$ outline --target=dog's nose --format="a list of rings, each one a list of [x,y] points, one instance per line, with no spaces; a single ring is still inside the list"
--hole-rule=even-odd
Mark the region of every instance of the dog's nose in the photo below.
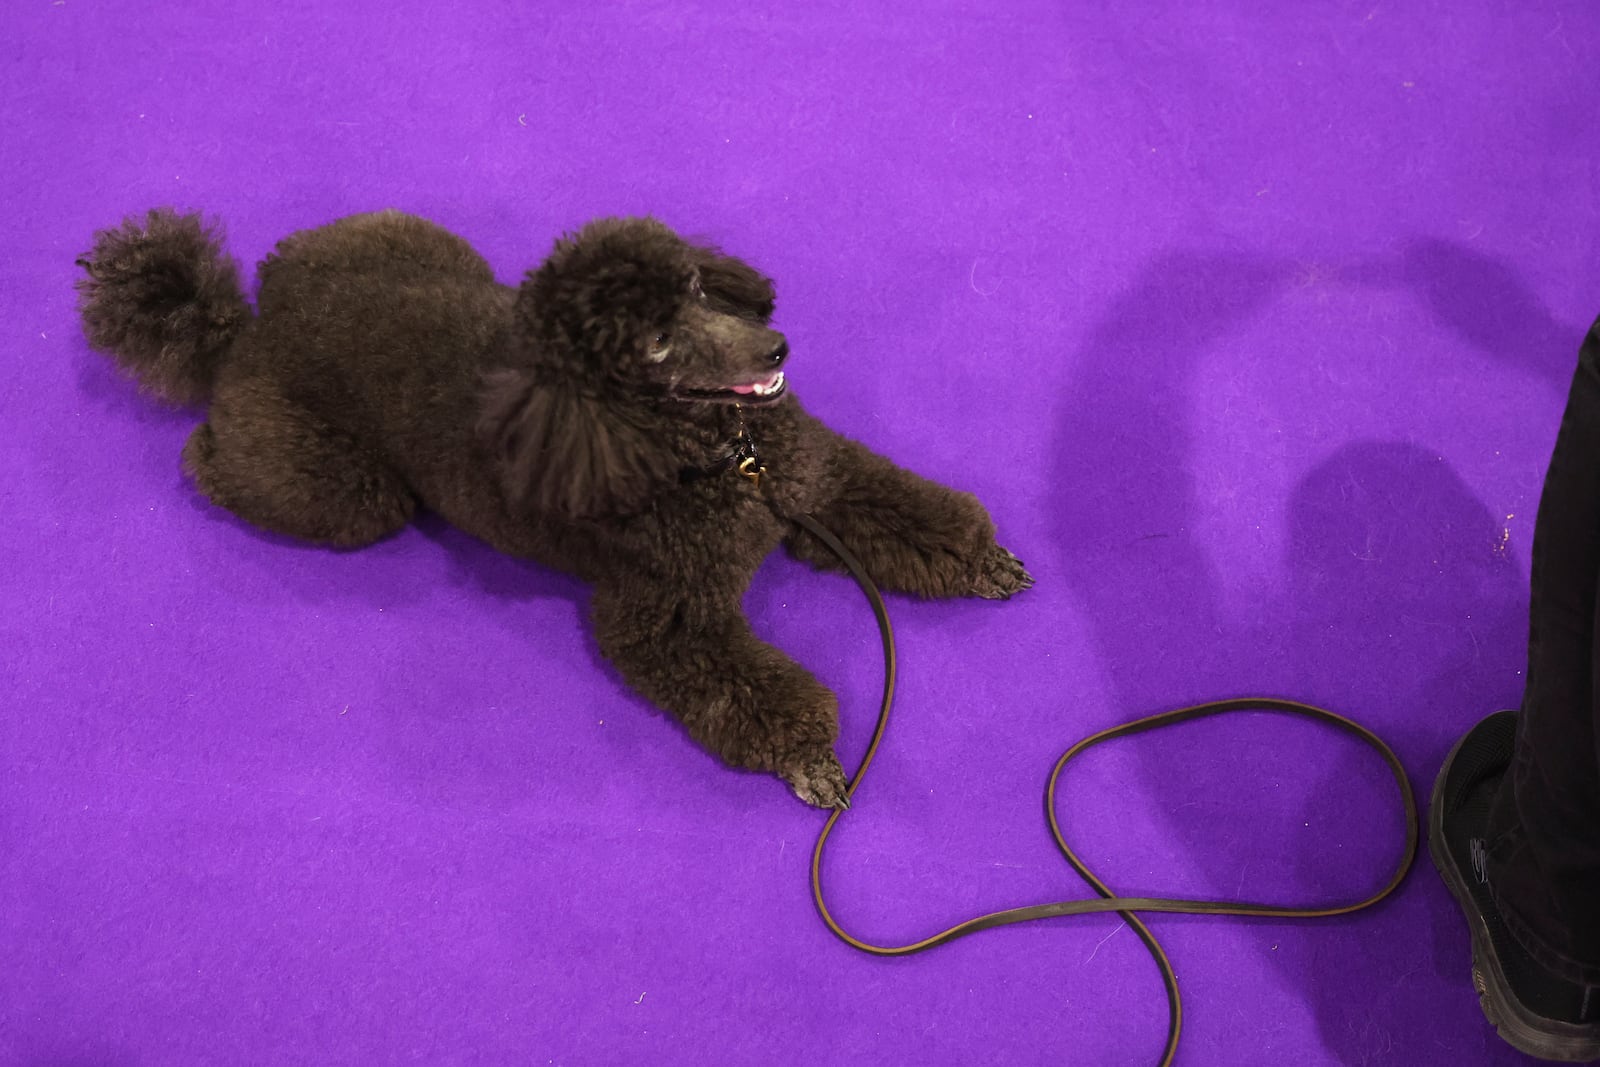
[[[767,356],[767,361],[775,366],[783,363],[789,354],[789,345],[785,339],[776,346]]]

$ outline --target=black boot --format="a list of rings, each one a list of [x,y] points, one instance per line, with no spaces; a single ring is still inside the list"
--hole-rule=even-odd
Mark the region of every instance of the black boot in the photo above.
[[[1494,795],[1511,761],[1516,727],[1516,713],[1502,710],[1481,721],[1458,742],[1447,757],[1435,783],[1429,818],[1429,847],[1434,863],[1465,915],[1471,932],[1474,982],[1484,1014],[1508,1043],[1526,1054],[1546,1060],[1573,1062],[1600,1060],[1600,987],[1568,982],[1539,965],[1510,935],[1492,894],[1486,856],[1485,830]]]

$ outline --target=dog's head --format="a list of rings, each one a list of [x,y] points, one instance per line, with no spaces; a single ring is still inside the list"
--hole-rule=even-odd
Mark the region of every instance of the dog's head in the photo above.
[[[789,355],[785,338],[768,326],[775,299],[771,282],[741,260],[685,241],[658,220],[602,219],[559,241],[551,255],[527,275],[516,298],[516,327],[525,365],[491,379],[482,428],[502,469],[503,485],[515,504],[583,519],[623,513],[640,505],[654,487],[677,477],[683,460],[668,445],[670,422],[703,418],[706,405],[735,403],[751,406],[780,403],[787,388],[781,367]]]

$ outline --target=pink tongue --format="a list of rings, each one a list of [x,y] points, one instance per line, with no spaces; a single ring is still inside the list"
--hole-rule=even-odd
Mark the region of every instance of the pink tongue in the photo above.
[[[755,385],[750,385],[734,386],[731,391],[738,394],[752,394],[755,390]]]

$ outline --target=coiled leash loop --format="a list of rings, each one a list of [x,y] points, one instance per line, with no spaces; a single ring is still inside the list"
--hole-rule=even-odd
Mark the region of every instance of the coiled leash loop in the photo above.
[[[1401,884],[1413,862],[1419,842],[1418,810],[1405,770],[1390,746],[1364,727],[1333,712],[1297,702],[1273,698],[1243,698],[1217,701],[1148,716],[1100,731],[1072,745],[1055,763],[1044,794],[1045,813],[1051,834],[1067,863],[1101,898],[1055,902],[1012,908],[977,916],[915,942],[897,946],[875,945],[852,936],[839,925],[828,909],[822,887],[822,859],[827,842],[844,809],[834,809],[824,825],[813,850],[810,873],[813,896],[822,920],[837,937],[859,951],[879,956],[904,956],[924,951],[983,929],[1047,918],[1116,912],[1142,939],[1161,973],[1169,1008],[1169,1027],[1159,1067],[1169,1067],[1175,1056],[1182,1024],[1182,1003],[1173,966],[1151,931],[1135,913],[1142,912],[1304,919],[1342,915],[1368,908],[1389,896]],[[1190,720],[1244,710],[1281,712],[1311,718],[1334,726],[1369,745],[1384,759],[1393,775],[1403,805],[1406,839],[1399,864],[1382,888],[1358,902],[1311,908],[1226,900],[1195,900],[1143,897],[1118,897],[1089,870],[1065,841],[1056,817],[1054,800],[1057,784],[1066,765],[1081,752],[1103,742]],[[896,659],[893,631],[883,598],[857,558],[830,532],[807,515],[797,519],[798,524],[822,541],[847,567],[871,604],[882,638],[885,666],[883,697],[868,748],[846,791],[852,797],[861,785],[883,739],[894,694]]]

